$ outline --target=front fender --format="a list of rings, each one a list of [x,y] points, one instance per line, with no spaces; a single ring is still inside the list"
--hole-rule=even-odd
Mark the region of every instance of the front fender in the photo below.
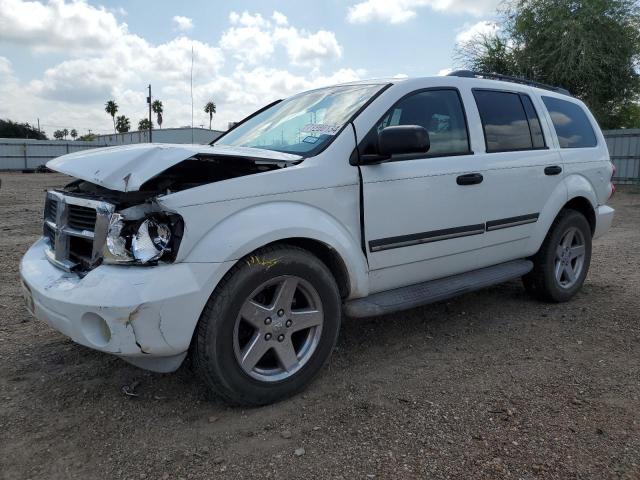
[[[538,219],[538,227],[529,239],[527,250],[527,255],[533,255],[539,250],[554,220],[565,205],[571,200],[578,197],[583,197],[587,199],[595,210],[598,206],[597,197],[595,190],[591,183],[582,175],[578,174],[572,174],[565,177],[548,198],[542,211]]]
[[[319,241],[335,250],[342,259],[348,271],[350,284],[350,299],[368,295],[368,266],[358,240],[354,238],[344,226],[325,211],[307,204],[287,201],[274,201],[249,207],[236,212],[218,223],[201,237],[184,259],[187,262],[218,262],[235,261],[268,244],[290,238],[305,238]]]

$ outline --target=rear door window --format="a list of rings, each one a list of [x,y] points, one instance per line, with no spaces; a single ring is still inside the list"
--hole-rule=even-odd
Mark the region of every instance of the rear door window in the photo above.
[[[559,142],[561,148],[582,148],[595,147],[598,143],[592,126],[587,116],[581,107],[574,103],[552,97],[543,96],[542,99],[549,112],[553,124],[558,138]]]
[[[527,95],[513,92],[474,89],[473,92],[480,115],[485,138],[487,152],[498,152],[536,149],[545,147],[544,139],[536,111]]]

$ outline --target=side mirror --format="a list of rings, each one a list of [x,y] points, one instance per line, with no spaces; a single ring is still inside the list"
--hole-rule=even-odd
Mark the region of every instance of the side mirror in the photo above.
[[[388,160],[391,156],[401,154],[411,154],[426,153],[430,147],[430,141],[428,132],[424,127],[416,125],[399,125],[384,128],[378,135],[378,153],[361,155],[359,159],[360,164],[364,165],[369,164],[376,164]]]
[[[378,140],[378,147],[380,155],[387,156],[398,154],[425,153],[430,149],[430,141],[428,132],[424,127],[416,125],[400,125],[398,126],[390,126],[385,128],[379,133]]]

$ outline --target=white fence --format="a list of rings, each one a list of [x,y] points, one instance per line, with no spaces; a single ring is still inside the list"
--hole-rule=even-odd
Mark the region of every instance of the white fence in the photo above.
[[[640,129],[620,129],[618,130],[609,130],[603,132],[606,139],[611,159],[616,166],[617,173],[613,180],[617,183],[640,183]]]
[[[97,145],[92,142],[74,141],[50,141],[23,139],[0,139],[0,170],[14,170],[33,169],[45,164],[48,161],[59,156],[82,150],[101,147],[101,145]]]
[[[91,142],[75,141],[48,141],[24,139],[0,139],[0,170],[14,170],[33,169],[45,164],[48,160],[65,154],[87,149],[136,143],[146,143],[148,139],[148,132],[133,132],[124,134],[104,135]],[[640,183],[640,129],[621,129],[603,131],[611,157],[618,170],[614,180],[618,183]],[[166,129],[153,131],[153,141],[160,143],[192,143],[191,139],[193,134],[193,143],[205,144],[214,140],[223,133],[215,130],[182,128],[184,129]]]
[[[97,136],[95,140],[88,142],[83,141],[61,140],[9,139],[0,138],[0,170],[18,170],[33,169],[45,164],[48,160],[66,154],[88,149],[148,142],[148,131],[137,131],[129,133]],[[219,137],[224,132],[198,128],[188,128],[153,130],[152,137],[154,143],[207,144]]]

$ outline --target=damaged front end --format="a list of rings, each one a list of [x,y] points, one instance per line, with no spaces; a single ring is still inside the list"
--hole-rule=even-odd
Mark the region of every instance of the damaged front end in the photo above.
[[[80,177],[61,189],[48,192],[45,206],[43,234],[49,245],[45,252],[50,261],[59,267],[82,275],[101,264],[140,265],[152,265],[175,260],[185,227],[182,217],[177,213],[162,209],[157,199],[164,196],[203,185],[286,167],[294,161],[291,155],[280,154],[280,158],[263,158],[249,157],[245,149],[233,156],[227,147],[224,152],[200,152],[178,161],[187,152],[192,153],[188,147],[180,146],[173,151],[169,146],[151,146],[110,150],[100,155],[101,166],[97,169],[89,168],[78,153],[69,158],[62,157],[48,163],[49,168]],[[149,162],[154,151],[160,151],[159,163],[169,166],[158,173],[158,166]],[[114,178],[115,171],[129,170],[119,181]],[[88,162],[96,163],[96,155],[93,151]],[[213,150],[217,147],[204,146],[203,150]],[[176,153],[169,162],[170,153]]]

